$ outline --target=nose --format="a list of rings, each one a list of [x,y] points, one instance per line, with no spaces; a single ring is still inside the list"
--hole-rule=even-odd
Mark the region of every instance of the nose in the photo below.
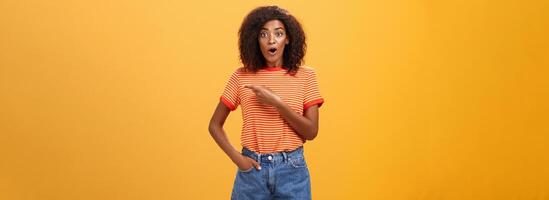
[[[275,42],[276,42],[274,37],[271,33],[269,37],[269,42],[268,40],[269,44],[275,44]]]

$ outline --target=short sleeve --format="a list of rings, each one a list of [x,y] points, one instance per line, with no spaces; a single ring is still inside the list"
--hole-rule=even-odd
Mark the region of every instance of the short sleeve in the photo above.
[[[238,86],[240,85],[239,81],[238,70],[234,72],[233,72],[230,77],[220,98],[220,101],[225,105],[232,111],[236,109],[240,103],[239,92],[240,87]]]
[[[319,88],[318,86],[316,73],[314,69],[310,68],[308,69],[310,69],[306,78],[305,88],[304,99],[304,105],[303,110],[305,110],[310,107],[318,104],[318,107],[322,106],[324,102],[324,100],[320,94]]]

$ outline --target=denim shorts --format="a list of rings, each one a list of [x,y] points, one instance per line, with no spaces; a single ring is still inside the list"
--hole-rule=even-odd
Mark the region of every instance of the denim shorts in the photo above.
[[[286,199],[290,200],[297,199],[311,199],[311,192],[310,175],[303,153],[303,147],[300,147],[295,150],[288,152],[282,152],[263,154],[256,153],[243,147],[242,154],[255,160],[261,165],[261,171],[253,167],[247,170],[243,170],[237,169],[237,172],[231,196],[231,200],[247,200]]]

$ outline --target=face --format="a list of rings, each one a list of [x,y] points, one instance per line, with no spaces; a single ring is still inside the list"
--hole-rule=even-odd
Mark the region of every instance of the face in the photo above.
[[[284,25],[281,21],[277,20],[272,20],[265,23],[260,31],[258,39],[261,51],[266,61],[267,66],[283,66],[283,54],[284,48],[289,42]]]

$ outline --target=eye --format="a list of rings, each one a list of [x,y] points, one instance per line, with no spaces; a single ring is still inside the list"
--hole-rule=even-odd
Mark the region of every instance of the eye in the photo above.
[[[284,35],[284,33],[282,32],[277,32],[276,31],[275,36],[280,37]]]
[[[261,38],[265,38],[269,36],[268,35],[266,32],[260,32],[260,36]]]

